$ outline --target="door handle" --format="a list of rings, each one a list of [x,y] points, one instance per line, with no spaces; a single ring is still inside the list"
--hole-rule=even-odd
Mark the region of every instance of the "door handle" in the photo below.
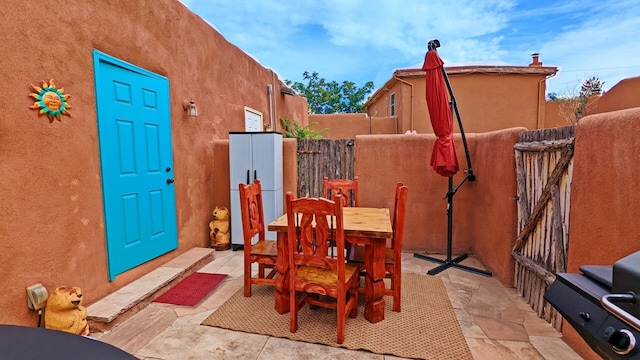
[[[258,170],[254,170],[254,182],[257,178],[258,180],[257,171]]]
[[[250,171],[248,168],[247,173],[247,178],[246,183],[247,185],[250,184]]]
[[[167,184],[171,184],[174,183],[174,179],[167,179],[166,182]]]

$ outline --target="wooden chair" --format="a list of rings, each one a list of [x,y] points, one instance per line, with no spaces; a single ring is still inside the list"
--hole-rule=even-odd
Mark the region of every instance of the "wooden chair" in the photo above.
[[[358,195],[358,176],[354,176],[354,180],[344,179],[337,179],[329,180],[328,177],[324,177],[324,198],[331,200],[334,200],[335,195],[342,194],[343,206],[350,207],[355,207],[359,206]],[[347,244],[346,246],[348,259],[353,249],[357,246],[354,244],[350,244],[347,238]]]
[[[264,213],[262,197],[262,190],[260,181],[256,179],[253,184],[239,184],[240,205],[242,220],[244,243],[244,297],[251,297],[251,284],[260,284],[275,285],[275,267],[277,259],[277,242],[274,240],[265,240],[265,228]],[[254,262],[258,264],[258,277],[252,277],[251,266]],[[253,245],[253,239],[257,234],[257,242]],[[265,269],[270,269],[270,272],[265,276]]]
[[[336,195],[336,201],[320,198],[305,198],[293,199],[292,192],[287,192],[286,199],[288,230],[289,273],[290,289],[290,332],[296,332],[298,325],[298,312],[307,302],[312,308],[319,306],[337,310],[337,343],[344,343],[346,317],[356,317],[358,310],[358,279],[361,268],[360,264],[346,262],[344,247],[345,246],[341,195]],[[334,239],[338,250],[335,257],[329,256],[330,239]],[[336,301],[325,301],[320,295],[329,296]]]
[[[358,195],[358,177],[355,175],[354,180],[344,179],[339,179],[329,180],[328,177],[324,177],[324,198],[334,200],[334,196],[339,193],[343,195],[343,206],[355,207],[359,206]]]
[[[393,311],[401,312],[401,275],[402,243],[404,231],[404,224],[408,187],[398,182],[396,188],[394,210],[392,220],[393,237],[391,241],[391,246],[386,250],[385,262],[386,278],[390,278],[390,287],[385,289],[385,296],[393,296]],[[352,253],[349,260],[358,263],[363,263],[365,256],[363,247],[359,246]],[[362,287],[359,292],[365,292]]]

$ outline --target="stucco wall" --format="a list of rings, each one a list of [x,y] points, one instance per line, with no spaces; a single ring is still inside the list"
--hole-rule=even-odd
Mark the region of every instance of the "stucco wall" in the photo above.
[[[354,139],[356,135],[375,134],[396,134],[397,130],[396,117],[369,117],[364,113],[355,113],[351,114],[309,114],[309,123],[317,122],[317,124],[312,126],[312,129],[317,130],[328,129],[320,135],[326,138],[331,139]]]
[[[0,251],[2,260],[0,266],[5,294],[0,300],[0,323],[37,324],[37,314],[26,307],[26,287],[39,281],[49,289],[60,285],[79,286],[83,289],[85,304],[89,304],[128,283],[194,246],[208,246],[208,223],[216,200],[214,195],[216,171],[214,140],[228,138],[228,132],[244,130],[244,105],[263,112],[265,125],[271,121],[267,84],[274,85],[274,118],[285,117],[307,119],[306,99],[296,96],[285,96],[279,92],[281,84],[273,72],[224,39],[222,35],[176,0],[97,2],[66,0],[57,2],[34,2],[14,1],[2,3],[0,31],[4,36],[0,48],[4,55],[0,69],[6,96],[0,97],[0,170],[5,175],[0,180]],[[170,83],[170,102],[179,248],[118,276],[112,283],[108,281],[92,52],[93,48],[166,77]],[[29,108],[32,103],[30,84],[41,85],[41,81],[52,79],[68,93],[72,116],[52,123]],[[194,98],[199,111],[199,118],[187,118],[182,106],[183,100]]]
[[[640,91],[640,77],[634,77],[622,80],[599,98],[595,103],[593,107],[589,109],[589,114],[596,114],[613,111],[632,108],[636,107],[640,107],[640,98],[638,94]]]
[[[393,208],[395,183],[401,180],[409,189],[403,246],[404,251],[425,251],[446,253],[447,239],[447,201],[444,197],[448,190],[448,179],[435,173],[429,164],[431,153],[436,136],[427,135],[365,135],[356,137],[356,163],[355,173],[359,178],[360,201],[362,206],[376,206]],[[525,128],[515,128],[502,131],[483,134],[467,134],[467,141],[476,181],[464,183],[453,197],[453,222],[452,241],[454,254],[470,252],[478,256],[503,283],[511,285],[513,281],[513,261],[511,257],[511,246],[515,238],[517,209],[513,198],[516,193],[515,166],[512,149],[519,133]],[[465,177],[463,170],[467,169],[463,143],[458,134],[455,138],[461,171],[454,177],[454,187]]]
[[[640,168],[634,165],[638,160],[640,149],[640,140],[637,135],[640,131],[640,108],[619,111],[588,116],[579,121],[576,131],[570,219],[570,238],[568,256],[568,272],[578,272],[581,265],[612,265],[616,260],[640,250],[640,196]],[[563,336],[567,342],[584,356],[591,359],[598,359],[566,321],[563,325]]]
[[[471,234],[474,254],[485,264],[490,264],[495,277],[507,286],[513,286],[514,278],[514,262],[511,255],[511,249],[517,234],[517,206],[515,198],[517,192],[517,188],[514,153],[514,146],[517,142],[519,133],[527,130],[524,128],[513,128],[504,130],[479,134],[473,137],[474,146],[472,154],[474,174],[478,177],[474,183],[472,209],[473,229]]]

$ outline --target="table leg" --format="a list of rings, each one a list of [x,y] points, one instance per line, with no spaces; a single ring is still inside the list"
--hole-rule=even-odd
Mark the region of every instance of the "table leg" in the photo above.
[[[287,234],[282,232],[277,232],[277,249],[278,255],[275,270],[276,268],[275,283],[275,309],[279,314],[283,314],[289,312],[290,304],[289,279],[288,248]]]
[[[365,246],[365,266],[366,270],[365,283],[365,318],[371,322],[374,323],[384,320],[384,313],[385,307],[384,294],[385,286],[384,282],[385,268],[384,266],[386,241],[385,239],[372,239],[371,243]]]

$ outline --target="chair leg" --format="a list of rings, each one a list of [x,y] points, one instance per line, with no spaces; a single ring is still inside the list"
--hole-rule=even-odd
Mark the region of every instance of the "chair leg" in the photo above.
[[[259,263],[258,266],[258,277],[261,278],[265,278],[265,265],[261,263]]]
[[[344,293],[343,296],[338,295],[337,304],[337,343],[341,345],[344,341],[345,332],[346,312],[346,297]]]
[[[393,311],[397,312],[401,312],[401,272],[396,269],[392,275],[392,279],[393,305]]]
[[[294,334],[297,330],[298,324],[297,319],[298,321],[298,312],[299,308],[298,303],[296,296],[295,291],[291,291],[290,300],[290,310],[289,308],[290,316],[290,332]]]
[[[350,289],[349,294],[349,302],[351,302],[353,298],[353,304],[351,309],[349,313],[349,318],[356,318],[358,314],[358,301],[359,287],[357,286],[355,287]]]
[[[244,265],[244,296],[246,297],[250,297],[251,295],[251,265],[252,264],[245,260]]]

